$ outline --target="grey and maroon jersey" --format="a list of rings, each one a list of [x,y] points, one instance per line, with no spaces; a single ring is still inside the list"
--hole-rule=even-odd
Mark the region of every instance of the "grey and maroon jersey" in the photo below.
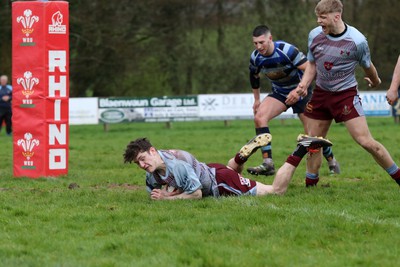
[[[342,91],[352,87],[357,86],[357,81],[355,77],[355,69],[358,64],[365,68],[369,68],[371,64],[370,52],[367,41],[364,35],[352,26],[346,25],[346,31],[339,36],[324,35],[321,26],[317,27],[310,32],[308,42],[308,52],[307,57],[309,61],[315,63],[317,72],[316,81],[316,85],[325,90],[334,92],[337,91]]]
[[[150,192],[155,188],[161,188],[162,185],[168,185],[180,189],[189,194],[194,192],[198,189],[201,189],[203,196],[217,196],[219,195],[215,178],[215,169],[208,167],[205,163],[199,162],[191,153],[181,150],[157,150],[166,165],[166,173],[164,176],[160,175],[157,171],[153,173],[146,172],[146,181],[147,191]]]

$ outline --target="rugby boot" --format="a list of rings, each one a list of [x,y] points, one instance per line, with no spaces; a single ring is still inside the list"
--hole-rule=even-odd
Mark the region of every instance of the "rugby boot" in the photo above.
[[[331,175],[336,174],[340,174],[340,166],[338,161],[334,158],[332,160],[328,162],[329,167],[329,171]]]
[[[312,137],[304,134],[300,134],[297,139],[298,145],[301,145],[305,147],[311,152],[314,150],[317,150],[322,147],[332,146],[333,145],[329,140],[322,137]]]
[[[267,133],[263,133],[256,136],[252,139],[245,145],[240,149],[239,154],[241,158],[246,159],[250,157],[257,149],[263,146],[265,146],[271,142],[272,138],[271,134]]]
[[[264,175],[266,176],[273,175],[275,172],[274,164],[272,160],[271,160],[267,163],[265,163],[265,162],[258,166],[254,167],[247,168],[247,172],[253,175]]]

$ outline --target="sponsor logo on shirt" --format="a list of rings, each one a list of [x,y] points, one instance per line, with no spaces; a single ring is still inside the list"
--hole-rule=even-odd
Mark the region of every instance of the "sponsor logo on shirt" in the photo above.
[[[340,55],[349,56],[350,56],[350,51],[347,51],[341,50]]]

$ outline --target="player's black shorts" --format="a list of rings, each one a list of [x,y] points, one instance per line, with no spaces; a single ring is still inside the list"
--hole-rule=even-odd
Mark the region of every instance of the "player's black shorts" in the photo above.
[[[307,96],[303,98],[297,102],[293,105],[290,106],[285,104],[286,98],[286,97],[274,91],[274,92],[269,94],[267,97],[271,97],[276,99],[286,105],[287,109],[292,108],[294,114],[304,113],[305,107],[307,103],[311,98],[312,93],[312,89],[313,88],[309,87]]]

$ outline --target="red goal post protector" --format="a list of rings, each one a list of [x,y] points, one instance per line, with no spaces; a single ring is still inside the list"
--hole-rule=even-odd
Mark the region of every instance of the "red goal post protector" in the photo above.
[[[68,173],[69,114],[68,110],[69,88],[69,18],[68,1],[17,1],[12,3],[12,75],[13,95],[12,106],[13,114],[12,118],[13,130],[13,172],[15,177],[28,177],[32,178],[64,175]]]

